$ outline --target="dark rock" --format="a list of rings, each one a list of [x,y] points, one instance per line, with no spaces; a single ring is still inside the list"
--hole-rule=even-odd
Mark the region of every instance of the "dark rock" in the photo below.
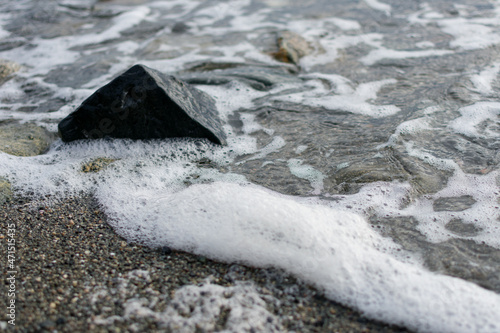
[[[155,70],[142,65],[136,65],[106,85],[99,89],[87,99],[72,113],[60,122],[58,126],[62,140],[66,142],[82,139],[92,139],[108,137],[138,139],[152,139],[182,137],[205,138],[217,144],[226,144],[226,136],[222,128],[222,123],[218,115],[213,99],[205,93],[174,77],[165,75]]]
[[[60,317],[56,320],[56,324],[59,325],[64,325],[67,321],[64,317]]]
[[[189,30],[189,26],[186,24],[182,22],[178,22],[173,26],[172,31],[174,33],[184,33],[188,31]]]

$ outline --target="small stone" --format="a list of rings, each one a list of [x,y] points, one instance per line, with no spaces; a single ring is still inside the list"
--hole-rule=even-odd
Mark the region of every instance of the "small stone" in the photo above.
[[[301,58],[311,53],[313,49],[309,43],[301,36],[297,34],[290,31],[283,31],[278,34],[277,44],[279,48],[277,52],[273,53],[273,56],[279,61],[288,63],[292,63],[298,65]]]
[[[167,255],[171,253],[172,253],[172,249],[171,248],[167,246],[164,246],[160,248],[161,253],[165,255]]]
[[[189,30],[189,26],[183,22],[178,22],[173,26],[172,31],[174,33],[184,33]]]
[[[89,162],[82,165],[81,170],[81,171],[85,173],[94,172],[98,172],[104,169],[110,164],[117,160],[118,159],[114,159],[101,157],[92,160]]]
[[[56,324],[58,325],[62,325],[66,323],[66,319],[64,317],[60,317],[56,320]]]
[[[458,235],[468,237],[477,236],[482,229],[470,223],[464,223],[462,220],[458,219],[453,219],[445,225],[445,228],[450,231]]]
[[[1,59],[0,60],[0,85],[4,83],[4,82],[8,80],[10,75],[18,71],[21,67],[20,65],[14,62],[9,61]]]
[[[33,156],[42,154],[47,151],[50,145],[55,139],[55,135],[49,132],[45,128],[32,124],[11,124],[0,126],[0,150],[6,153],[17,156]]]
[[[462,211],[468,209],[477,202],[473,197],[468,195],[458,197],[445,197],[436,199],[433,204],[433,210],[437,212],[444,211],[457,211],[455,212]]]
[[[82,139],[113,138],[146,139],[176,138],[180,137],[205,138],[217,144],[226,144],[226,137],[213,99],[205,93],[174,77],[165,75],[155,70],[142,65],[135,65],[127,71],[99,89],[79,106],[76,110],[60,122],[58,126],[62,140],[66,142]]]
[[[54,329],[56,324],[53,321],[49,320],[45,320],[44,322],[40,323],[40,328],[47,330],[51,330]],[[51,305],[53,304],[55,303],[51,303]]]

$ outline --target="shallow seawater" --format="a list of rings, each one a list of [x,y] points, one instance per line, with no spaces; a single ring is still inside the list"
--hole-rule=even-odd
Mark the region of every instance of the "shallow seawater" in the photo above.
[[[168,246],[223,261],[281,268],[318,287],[329,298],[355,308],[371,318],[401,325],[417,331],[462,332],[499,332],[500,294],[500,79],[500,3],[496,1],[434,1],[430,3],[386,1],[307,1],[300,4],[288,0],[249,1],[100,1],[82,0],[38,1],[26,0],[0,4],[0,57],[24,66],[0,87],[0,121],[34,122],[51,130],[92,92],[137,62],[184,79],[214,97],[228,137],[228,147],[218,147],[204,141],[180,139],[143,142],[110,139],[64,144],[58,139],[46,154],[33,157],[16,157],[0,152],[0,175],[10,180],[15,189],[26,195],[62,197],[83,192],[94,194],[117,232],[129,240],[154,247]],[[305,38],[305,52],[296,64],[276,61],[277,39],[286,30]],[[99,157],[114,161],[99,173],[82,173],[82,165]]]

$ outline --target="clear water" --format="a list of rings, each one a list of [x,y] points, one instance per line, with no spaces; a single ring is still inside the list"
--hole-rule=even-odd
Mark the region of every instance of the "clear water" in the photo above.
[[[0,153],[0,175],[9,179],[17,190],[38,195],[64,196],[86,191],[95,194],[116,231],[128,239],[154,247],[166,245],[224,261],[280,267],[317,286],[330,298],[356,308],[372,318],[403,325],[418,331],[463,332],[498,332],[500,305],[500,104],[497,100],[500,92],[500,3],[496,1],[434,1],[430,3],[386,1],[247,1],[85,1],[81,0],[25,1],[0,3],[0,58],[20,63],[24,68],[0,87],[0,119],[34,122],[54,132],[58,123],[96,89],[137,62],[183,78],[215,98],[229,138],[229,147],[216,147],[206,142],[180,139],[149,142],[106,140],[65,144],[57,140],[45,155],[25,158]],[[279,32],[287,30],[297,33],[308,42],[307,53],[297,65],[281,63],[272,57]],[[118,159],[98,174],[81,174],[81,164],[98,157]]]

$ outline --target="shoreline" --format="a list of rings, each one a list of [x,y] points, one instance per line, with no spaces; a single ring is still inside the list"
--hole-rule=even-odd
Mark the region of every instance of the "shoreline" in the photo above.
[[[87,195],[73,198],[39,201],[16,198],[2,205],[2,216],[3,224],[0,247],[2,253],[7,253],[5,224],[15,224],[17,274],[16,279],[16,311],[15,330],[22,332],[40,331],[85,332],[170,331],[155,316],[124,316],[124,303],[136,299],[157,300],[156,304],[148,307],[154,312],[159,313],[172,303],[174,292],[186,285],[203,285],[209,279],[211,284],[230,287],[249,282],[265,302],[266,310],[278,320],[274,325],[275,331],[324,332],[409,332],[405,329],[370,320],[353,310],[326,299],[321,292],[283,272],[272,268],[266,269],[252,268],[241,265],[221,263],[199,256],[167,249],[152,249],[135,244],[128,243],[107,224],[105,216],[93,198]],[[215,330],[224,329],[227,319],[215,323]],[[130,279],[137,272],[145,274],[146,278]],[[3,318],[2,328],[13,329]],[[128,286],[124,289],[119,286],[124,280]],[[4,281],[8,272],[4,271]]]

